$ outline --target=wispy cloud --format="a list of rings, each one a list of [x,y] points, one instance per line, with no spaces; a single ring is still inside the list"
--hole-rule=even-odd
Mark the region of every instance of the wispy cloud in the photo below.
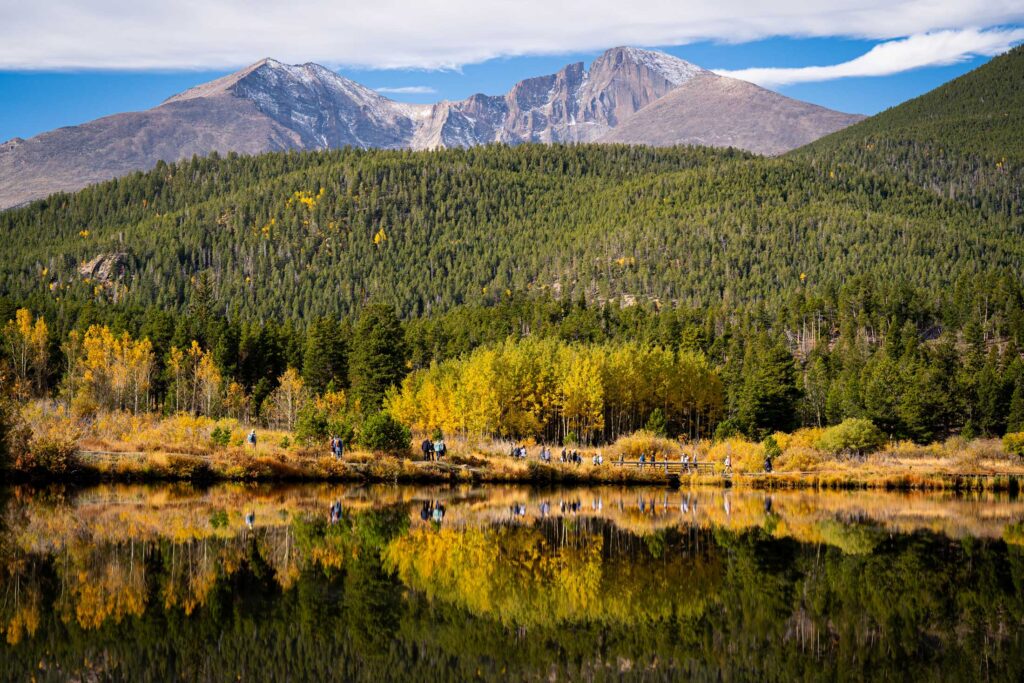
[[[905,39],[890,41],[877,45],[860,57],[836,65],[787,68],[751,68],[731,71],[719,69],[718,73],[745,80],[767,87],[771,87],[852,77],[884,76],[923,67],[953,64],[980,55],[996,55],[1024,40],[1024,29],[1004,29],[988,30],[968,29],[957,31],[942,31],[911,36]]]
[[[397,94],[434,94],[438,91],[434,87],[428,86],[401,86],[399,87],[380,87],[375,89],[378,93]]]
[[[284,3],[279,0],[60,0],[0,0],[0,69],[106,68],[110,69],[234,68],[268,56],[292,63],[316,61],[329,66],[384,68],[455,68],[497,57],[593,51],[616,45],[678,45],[698,41],[742,42],[775,36],[838,36],[882,40],[976,27],[1012,26],[1024,23],[1024,4],[1019,0],[775,0],[630,0],[516,0],[373,0],[294,0]]]

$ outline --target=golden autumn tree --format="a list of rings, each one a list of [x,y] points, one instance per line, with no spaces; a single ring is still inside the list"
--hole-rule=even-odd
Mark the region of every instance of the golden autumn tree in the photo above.
[[[298,413],[309,397],[303,379],[297,370],[289,366],[279,379],[278,387],[265,400],[261,413],[272,426],[290,431],[294,429]]]
[[[14,377],[14,393],[17,398],[23,400],[41,391],[46,377],[48,355],[47,350],[49,334],[47,324],[42,316],[34,320],[30,311],[26,309],[17,309],[14,320],[7,321],[4,330],[4,342],[11,360]]]
[[[167,367],[172,379],[172,392],[170,398],[173,402],[174,411],[213,416],[219,411],[222,382],[222,377],[211,352],[202,348],[197,341],[193,340],[187,349],[171,348],[168,356]]]
[[[152,344],[147,338],[136,340],[126,333],[117,336],[106,326],[93,325],[83,334],[72,330],[64,347],[68,365],[64,389],[71,399],[72,405],[78,414],[88,414],[100,409],[137,411],[148,408],[155,361]]]

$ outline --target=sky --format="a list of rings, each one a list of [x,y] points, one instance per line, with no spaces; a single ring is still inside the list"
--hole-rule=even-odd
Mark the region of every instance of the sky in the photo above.
[[[843,111],[872,114],[925,92],[980,65],[992,57],[1024,41],[1024,0],[819,0],[814,4],[801,0],[563,0],[290,0],[57,0],[0,0],[0,140],[30,135],[114,113],[148,108],[181,91],[269,56],[290,63],[318,62],[397,100],[415,102],[460,99],[474,93],[501,94],[520,79],[554,72],[570,62],[589,62],[606,48],[627,45],[659,49],[720,73],[749,80],[787,95]]]

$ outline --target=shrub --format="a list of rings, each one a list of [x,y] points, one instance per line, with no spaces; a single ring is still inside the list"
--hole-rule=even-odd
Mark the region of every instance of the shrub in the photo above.
[[[16,469],[25,473],[37,475],[45,474],[50,475],[61,475],[74,472],[78,467],[77,444],[73,441],[58,438],[45,437],[33,439],[30,443],[28,449],[17,457],[14,464]]]
[[[774,464],[775,471],[816,471],[823,463],[823,457],[820,451],[811,447],[801,446],[789,447],[784,453]]]
[[[296,421],[295,436],[297,441],[307,446],[324,441],[330,437],[340,437],[347,445],[353,442],[355,431],[355,418],[344,411],[335,402],[331,402],[326,399],[319,399],[307,403],[300,411]]]
[[[762,443],[765,457],[774,460],[782,455],[782,450],[775,438],[772,436],[768,436]]]
[[[211,440],[215,446],[222,447],[227,447],[231,440],[231,430],[229,427],[220,425],[211,430]]]
[[[764,451],[761,444],[748,441],[739,437],[732,437],[724,441],[715,444],[708,452],[707,459],[715,462],[724,463],[726,456],[730,457],[733,470],[740,472],[760,472],[763,468]]]
[[[831,454],[851,454],[858,457],[877,450],[885,444],[886,439],[884,435],[870,420],[858,418],[848,418],[838,425],[826,429],[817,442],[817,447]]]
[[[404,454],[409,451],[411,440],[411,430],[384,411],[368,416],[362,426],[359,437],[360,444],[371,451],[396,454]]]
[[[1003,438],[1003,448],[1009,453],[1017,456],[1024,457],[1024,432],[1018,432],[1014,433],[1007,433]]]
[[[676,442],[656,435],[647,431],[638,431],[629,435],[623,436],[616,440],[609,450],[614,458],[621,455],[627,460],[636,460],[642,452],[648,455],[652,453],[657,454],[659,461],[666,457],[678,458],[679,446]]]
[[[667,424],[665,416],[660,408],[655,408],[650,414],[645,426],[645,430],[660,437],[666,437],[668,432]]]

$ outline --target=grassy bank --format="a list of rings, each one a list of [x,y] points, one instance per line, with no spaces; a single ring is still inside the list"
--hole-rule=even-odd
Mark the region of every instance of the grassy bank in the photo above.
[[[1024,477],[1024,460],[996,439],[964,440],[956,437],[937,444],[887,443],[870,453],[826,450],[828,430],[805,429],[789,434],[778,433],[760,443],[737,437],[711,442],[683,443],[638,431],[600,449],[605,464],[591,465],[598,448],[580,448],[582,464],[558,463],[559,448],[554,449],[554,463],[539,462],[540,444],[520,444],[487,438],[450,437],[448,455],[442,463],[417,460],[414,451],[390,455],[349,448],[340,460],[329,454],[326,444],[300,442],[287,431],[257,429],[257,447],[245,443],[249,427],[234,420],[179,415],[171,416],[119,413],[102,414],[89,421],[77,420],[56,406],[39,403],[24,406],[11,462],[6,472],[7,480],[68,481],[311,481],[528,483],[533,484],[622,484],[842,489],[847,488],[945,490],[1019,490]],[[701,474],[681,473],[679,463],[682,455],[704,464]],[[527,447],[527,459],[509,457],[513,444]],[[642,456],[655,457],[657,467],[629,465]],[[767,454],[772,456],[774,472],[763,472]],[[724,471],[728,459],[732,471]]]

